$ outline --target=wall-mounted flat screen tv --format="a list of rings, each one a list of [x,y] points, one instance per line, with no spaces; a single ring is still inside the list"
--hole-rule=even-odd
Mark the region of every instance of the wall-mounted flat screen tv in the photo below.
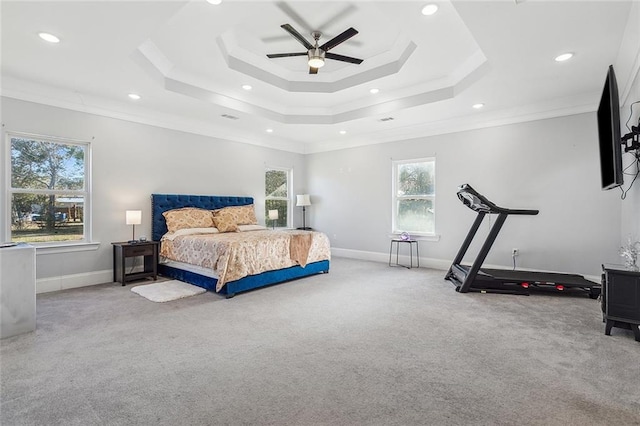
[[[621,135],[620,126],[620,115],[618,91],[614,69],[611,64],[608,70],[606,79],[597,113],[597,120],[599,136],[600,166],[602,187],[603,191],[623,185],[622,155]]]

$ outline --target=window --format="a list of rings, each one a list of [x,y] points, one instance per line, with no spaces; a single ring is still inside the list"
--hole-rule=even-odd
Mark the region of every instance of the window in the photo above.
[[[90,242],[90,196],[89,187],[90,143],[55,138],[18,134],[8,134],[10,153],[10,179],[8,183],[8,191],[10,202],[10,241],[35,243]]]
[[[289,226],[291,175],[291,169],[279,168],[267,168],[265,175],[265,218],[267,218],[267,225],[278,227],[285,227]],[[278,218],[274,223],[269,219],[269,210],[278,210]]]
[[[425,235],[435,235],[435,158],[426,158],[413,160],[393,161],[393,198],[392,229],[394,233],[406,232],[410,234]]]

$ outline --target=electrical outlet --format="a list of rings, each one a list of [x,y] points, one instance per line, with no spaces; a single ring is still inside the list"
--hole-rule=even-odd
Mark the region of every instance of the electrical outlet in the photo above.
[[[519,256],[519,249],[517,248],[513,248],[512,251],[512,257],[516,257]]]

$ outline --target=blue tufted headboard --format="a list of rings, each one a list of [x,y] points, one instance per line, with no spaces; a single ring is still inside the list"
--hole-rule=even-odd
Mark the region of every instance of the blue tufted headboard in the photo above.
[[[152,239],[159,242],[161,238],[167,231],[165,219],[162,213],[169,210],[186,207],[195,207],[210,210],[218,209],[229,206],[236,206],[253,204],[253,197],[217,196],[187,195],[165,194],[152,194]]]

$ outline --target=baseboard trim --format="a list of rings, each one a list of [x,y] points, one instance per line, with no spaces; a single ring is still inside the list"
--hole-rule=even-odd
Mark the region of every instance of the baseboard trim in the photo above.
[[[113,270],[102,270],[104,271],[99,271],[77,274],[67,275],[37,279],[36,282],[36,294],[45,293],[62,290],[113,282]]]

